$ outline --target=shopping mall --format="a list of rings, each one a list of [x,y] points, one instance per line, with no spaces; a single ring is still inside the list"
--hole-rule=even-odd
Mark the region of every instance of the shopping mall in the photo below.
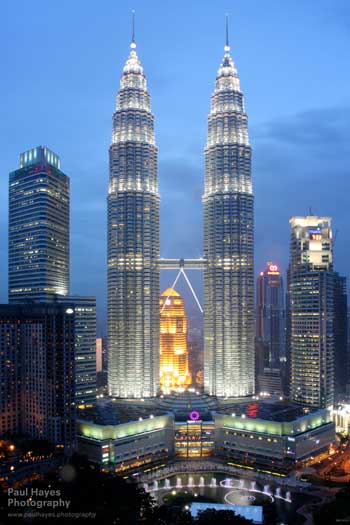
[[[323,453],[335,439],[335,428],[330,412],[324,409],[308,410],[280,399],[220,400],[190,390],[161,398],[158,402],[147,400],[141,401],[101,400],[96,407],[84,411],[84,417],[78,421],[78,447],[80,453],[87,455],[89,459],[115,472],[132,472],[136,470],[146,471],[151,468],[167,465],[176,460],[191,460],[207,458],[216,458],[238,467],[274,474],[288,473],[300,463]]]

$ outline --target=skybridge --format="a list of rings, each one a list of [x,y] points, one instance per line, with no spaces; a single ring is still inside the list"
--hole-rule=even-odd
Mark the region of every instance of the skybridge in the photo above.
[[[203,309],[196,294],[188,277],[185,270],[204,270],[206,265],[206,259],[202,258],[194,259],[170,259],[161,258],[159,261],[159,266],[160,270],[178,270],[176,277],[171,287],[173,289],[175,289],[176,284],[181,275],[183,276],[190,290],[201,313],[203,314]],[[164,302],[161,314],[169,298],[168,296]]]
[[[206,263],[206,259],[202,258],[194,259],[182,259],[184,258],[177,259],[159,258],[159,268],[162,270],[180,270],[181,268],[184,270],[204,270]]]

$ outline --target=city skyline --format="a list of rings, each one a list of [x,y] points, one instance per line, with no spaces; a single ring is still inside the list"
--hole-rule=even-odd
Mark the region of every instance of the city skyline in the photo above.
[[[346,273],[346,207],[336,206],[335,195],[342,188],[341,195],[346,195],[346,183],[341,176],[347,172],[344,155],[346,144],[347,95],[341,89],[341,78],[346,86],[346,72],[340,66],[347,44],[346,35],[329,27],[328,47],[323,49],[325,36],[316,32],[315,47],[311,46],[317,60],[313,71],[316,82],[319,77],[321,61],[333,80],[332,101],[322,108],[328,86],[319,83],[318,92],[311,101],[310,86],[303,85],[303,102],[298,102],[286,92],[277,92],[275,87],[286,88],[289,82],[283,67],[276,85],[276,76],[267,74],[259,88],[254,87],[254,79],[261,68],[251,54],[260,38],[247,23],[248,10],[240,6],[230,20],[231,52],[241,74],[243,89],[246,95],[254,157],[253,171],[256,197],[256,276],[265,260],[273,258],[286,272],[288,254],[288,219],[295,214],[307,214],[309,205],[317,213],[333,216],[335,228],[340,230],[336,248],[336,266],[340,273]],[[198,256],[201,252],[201,199],[204,169],[202,160],[206,129],[205,120],[209,110],[209,98],[212,88],[212,76],[220,59],[224,35],[224,11],[215,6],[215,16],[205,43],[200,35],[201,27],[206,28],[211,11],[207,5],[196,24],[192,38],[188,27],[195,22],[194,8],[189,9],[187,20],[178,30],[195,54],[194,66],[186,60],[173,70],[161,59],[164,78],[162,84],[158,62],[166,48],[173,60],[182,55],[172,32],[164,43],[164,29],[161,24],[155,37],[147,22],[149,15],[136,5],[139,55],[146,69],[152,93],[153,108],[157,121],[157,140],[160,150],[161,230],[161,256],[179,257]],[[61,156],[62,170],[71,178],[72,218],[72,293],[97,294],[99,317],[104,317],[106,284],[105,279],[105,194],[108,178],[107,159],[103,155],[110,140],[110,124],[103,106],[111,107],[113,96],[130,37],[130,11],[125,8],[118,21],[123,27],[122,33],[109,36],[101,45],[109,48],[100,70],[111,70],[111,77],[106,85],[95,83],[93,87],[103,88],[101,98],[93,89],[81,98],[85,113],[89,115],[88,101],[98,99],[92,106],[87,128],[97,127],[102,145],[91,134],[89,146],[93,145],[98,154],[85,156],[81,140],[85,133],[77,123],[69,127],[75,136],[63,139],[59,126],[46,123],[43,112],[49,102],[49,94],[40,101],[40,88],[34,97],[29,85],[33,107],[38,109],[32,132],[26,128],[26,141],[18,131],[18,115],[12,107],[17,136],[5,150],[3,172],[15,170],[19,152],[43,143]],[[178,88],[182,72],[187,90],[187,100],[182,91],[173,105],[179,113],[178,119],[172,110],[164,111],[166,98],[174,101],[174,86]],[[275,60],[282,52],[273,54],[269,48],[272,40],[267,40],[264,66],[270,73]],[[72,110],[77,97],[73,88],[65,94],[66,118]],[[303,40],[309,13],[303,6],[305,16],[296,29],[300,46]],[[312,54],[302,57],[296,51],[303,79],[310,79],[305,67]],[[326,4],[322,3],[318,11],[317,26],[320,33],[325,22]],[[304,190],[297,203],[289,203],[292,190],[302,182]],[[24,113],[30,121],[31,110],[28,98],[18,92],[17,86],[15,95],[27,103]],[[182,200],[186,203],[183,220],[176,214],[174,204]],[[95,259],[86,265],[86,272],[81,272],[82,261],[87,259],[91,249],[97,252]],[[194,104],[193,97],[198,97],[195,108],[186,114],[192,122],[191,127],[183,120],[189,104]],[[338,74],[332,73],[331,50],[337,53]],[[307,169],[301,165],[309,151],[314,158],[322,151],[321,157],[308,163]],[[190,73],[204,81],[200,88],[185,77]],[[299,164],[281,163],[284,156],[288,161],[295,153]],[[83,224],[91,227],[91,235],[82,238]],[[334,175],[332,186],[326,186],[330,166]],[[62,48],[55,44],[56,59],[63,59]],[[284,21],[288,10],[278,10],[277,15]],[[322,145],[331,139],[332,148],[325,152]],[[170,244],[165,233],[171,228],[174,233]],[[263,148],[264,142],[273,145],[268,155]],[[198,136],[189,149],[189,134]],[[1,282],[1,293],[6,297],[6,281]],[[163,124],[170,119],[173,125],[168,132]],[[1,248],[3,260],[7,255],[3,238]],[[287,200],[281,193],[282,181],[286,187]],[[161,8],[154,23],[158,23],[164,13]],[[88,65],[84,59],[78,70],[82,72]],[[0,217],[6,232],[6,212]],[[331,23],[340,24],[340,18],[333,15]],[[272,96],[275,102],[274,113],[270,114]],[[272,33],[275,37],[281,29],[276,25]],[[22,39],[11,53],[18,53]],[[82,91],[85,85],[83,76],[79,81]],[[60,80],[69,78],[63,69]],[[255,27],[258,11],[250,23]],[[172,279],[167,273],[164,287]],[[278,132],[281,137],[277,146],[275,136]],[[326,202],[325,193],[330,194],[330,201]],[[11,127],[6,136],[11,141]],[[71,148],[65,140],[73,144],[74,156]],[[74,108],[74,119],[80,113]],[[261,97],[268,95],[267,104]],[[289,61],[297,58],[288,54]],[[93,16],[89,9],[85,16]],[[296,177],[290,183],[291,173]],[[276,203],[276,190],[280,199]],[[47,61],[48,72],[52,65]],[[68,24],[67,33],[73,28]],[[88,184],[81,184],[84,177]],[[283,29],[290,30],[288,23]],[[1,183],[7,184],[5,176]],[[102,16],[97,20],[102,25]]]
[[[230,13],[222,0],[185,2],[125,0],[122,11],[109,0],[96,5],[65,0],[49,6],[42,0],[32,0],[29,7],[20,0],[15,11],[12,4],[5,7],[5,74],[0,90],[6,108],[0,126],[4,151],[2,167],[8,170],[0,181],[0,221],[8,246],[8,282],[0,279],[0,515],[10,518],[90,518],[99,523],[237,523],[333,523],[349,516],[346,483],[350,481],[350,351],[347,223],[350,161],[348,153],[350,105],[348,57],[350,9],[345,0],[320,0],[315,7],[298,0],[291,5],[269,0],[267,7],[256,0],[237,0]],[[0,237],[0,256],[6,266],[6,247]],[[17,27],[7,34],[7,16]]]

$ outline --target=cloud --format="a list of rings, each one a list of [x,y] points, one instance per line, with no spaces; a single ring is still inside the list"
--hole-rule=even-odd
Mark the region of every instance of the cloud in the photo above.
[[[308,110],[293,116],[280,119],[265,123],[253,130],[256,140],[265,140],[280,143],[284,143],[293,146],[306,146],[318,149],[323,152],[323,145],[340,147],[346,144],[350,134],[348,123],[350,119],[350,108],[346,107],[342,108],[333,108]]]
[[[349,220],[348,197],[350,190],[350,161],[348,153],[348,145],[350,141],[350,130],[348,125],[350,114],[350,108],[346,107],[311,110],[265,123],[252,129],[253,159],[253,181],[256,204],[255,220],[256,250],[256,260],[259,270],[264,261],[280,257],[282,264],[286,267],[288,263],[289,239],[289,218],[293,215],[307,215],[311,209],[314,214],[331,216],[334,220],[334,230],[339,229],[340,233],[336,247],[336,269],[344,273],[348,271],[346,261],[350,255],[346,235]]]

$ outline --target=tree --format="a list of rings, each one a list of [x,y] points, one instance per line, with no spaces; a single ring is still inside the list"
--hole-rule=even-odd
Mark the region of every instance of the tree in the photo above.
[[[349,502],[350,496],[350,485],[343,489],[336,494],[335,498],[332,502],[324,504],[317,510],[313,514],[313,521],[314,525],[335,525],[343,521],[345,522],[350,520],[350,506]]]

